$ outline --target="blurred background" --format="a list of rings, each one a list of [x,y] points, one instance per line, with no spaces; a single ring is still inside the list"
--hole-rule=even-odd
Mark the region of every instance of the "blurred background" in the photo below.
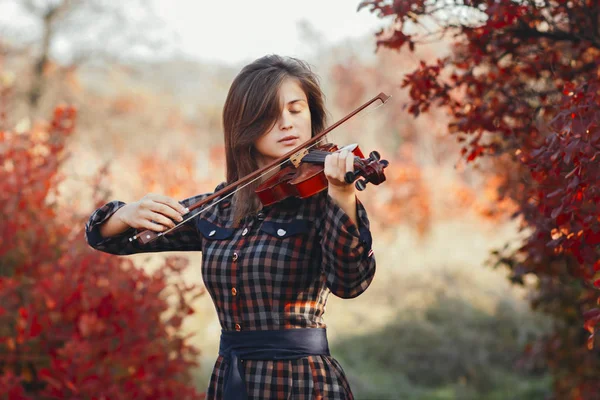
[[[77,365],[77,356],[95,354],[95,335],[102,331],[121,338],[147,328],[154,319],[166,323],[161,342],[171,361],[186,358],[186,369],[168,376],[203,393],[217,355],[220,328],[210,297],[202,292],[200,268],[201,254],[145,254],[124,258],[97,254],[84,245],[83,226],[94,209],[108,200],[134,201],[151,191],[181,199],[211,190],[225,178],[221,111],[231,80],[246,63],[271,52],[307,60],[321,78],[332,123],[382,91],[393,97],[386,105],[353,120],[329,136],[337,144],[358,143],[365,154],[375,149],[390,162],[385,183],[358,193],[370,216],[378,271],[371,287],[357,299],[343,300],[330,296],[325,316],[333,355],[342,363],[357,399],[543,399],[551,394],[552,380],[545,365],[529,357],[536,342],[550,331],[550,317],[530,309],[529,293],[537,282],[532,276],[513,286],[507,269],[492,261],[492,252],[518,247],[525,234],[511,215],[517,207],[509,200],[496,198],[502,172],[489,159],[467,164],[454,137],[448,135],[448,116],[437,109],[416,118],[405,110],[410,94],[400,86],[405,75],[418,67],[420,61],[431,62],[450,53],[450,42],[444,38],[419,47],[415,52],[377,49],[375,33],[394,21],[357,8],[359,1],[255,1],[251,2],[137,1],[0,0],[0,58],[1,120],[5,213],[22,213],[14,224],[3,221],[2,254],[3,298],[0,317],[13,322],[3,325],[0,370],[6,392],[43,399],[40,389],[49,386],[57,398],[84,398],[113,371],[82,373],[106,362],[92,357]],[[147,385],[127,398],[143,398],[163,372],[150,372],[153,358],[138,358],[146,349],[130,350],[127,361],[114,355],[124,349],[108,346],[102,354],[122,372],[112,377],[115,394],[130,375]],[[127,310],[125,291],[143,293],[126,299],[138,309]],[[105,314],[93,311],[102,304],[110,304]],[[115,321],[115,331],[103,319]],[[154,281],[165,285],[152,290]]]

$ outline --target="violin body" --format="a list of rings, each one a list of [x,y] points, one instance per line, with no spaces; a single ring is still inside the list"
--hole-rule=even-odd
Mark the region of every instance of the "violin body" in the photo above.
[[[316,160],[312,162],[302,162],[297,169],[292,165],[287,165],[259,186],[255,191],[261,202],[265,206],[273,204],[291,197],[297,197],[302,199],[310,197],[328,188],[328,181],[324,173],[324,166]],[[322,152],[334,152],[338,150],[338,146],[334,144],[328,144],[320,146],[316,146],[314,150]],[[356,157],[364,158],[363,154],[357,145],[348,146]]]

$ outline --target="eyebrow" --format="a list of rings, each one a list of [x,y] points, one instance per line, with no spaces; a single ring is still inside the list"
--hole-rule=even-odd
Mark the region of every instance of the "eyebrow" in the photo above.
[[[289,101],[288,104],[289,105],[293,104],[297,102],[303,101],[306,102],[306,100],[302,99],[296,99]]]

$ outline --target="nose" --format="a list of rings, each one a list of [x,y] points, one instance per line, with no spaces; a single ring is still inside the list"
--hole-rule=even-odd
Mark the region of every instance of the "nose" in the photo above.
[[[290,114],[286,109],[282,114],[280,118],[279,125],[280,130],[286,131],[292,128],[292,123]]]

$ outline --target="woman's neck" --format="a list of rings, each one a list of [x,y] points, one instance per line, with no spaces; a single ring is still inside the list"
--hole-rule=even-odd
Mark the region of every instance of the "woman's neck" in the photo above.
[[[264,182],[273,176],[281,169],[278,165],[277,167],[273,167],[272,170],[265,173],[261,176],[260,182],[262,183]],[[262,158],[257,159],[258,168],[261,169],[270,164],[273,161],[266,161]]]

